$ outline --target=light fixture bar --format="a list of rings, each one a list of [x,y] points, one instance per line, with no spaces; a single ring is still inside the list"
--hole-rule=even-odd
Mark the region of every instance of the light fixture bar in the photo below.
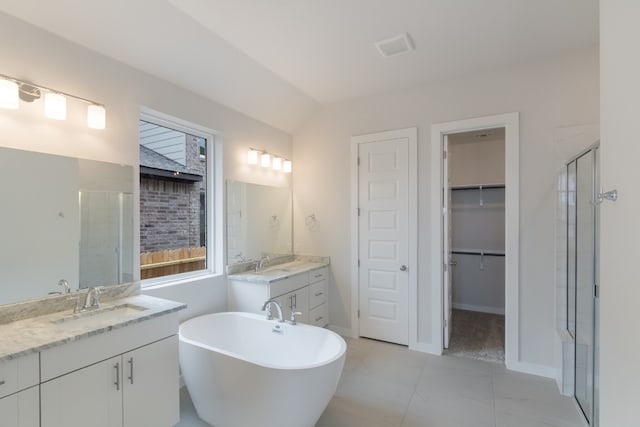
[[[252,165],[259,165],[264,168],[268,168],[286,173],[291,173],[292,165],[291,161],[278,155],[263,150],[250,147],[247,152],[247,164]]]
[[[57,94],[83,102],[92,105],[96,105],[103,106],[100,103],[78,96],[61,91],[57,90],[44,86],[25,81],[6,75],[0,73],[0,79],[12,81],[20,85],[25,84],[48,92]]]
[[[58,120],[66,120],[66,105],[67,99],[72,99],[84,103],[89,104],[87,108],[87,126],[94,129],[104,129],[106,122],[106,110],[104,105],[91,100],[47,87],[24,81],[4,74],[0,74],[0,108],[17,109],[19,105],[20,98],[25,102],[32,102],[41,98],[44,91],[45,114],[47,117]]]

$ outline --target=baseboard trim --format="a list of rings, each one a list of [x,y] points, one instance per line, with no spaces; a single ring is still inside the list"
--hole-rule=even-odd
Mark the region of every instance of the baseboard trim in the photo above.
[[[548,378],[556,380],[557,376],[557,369],[546,365],[542,365],[526,362],[517,362],[506,365],[509,370],[510,370]]]

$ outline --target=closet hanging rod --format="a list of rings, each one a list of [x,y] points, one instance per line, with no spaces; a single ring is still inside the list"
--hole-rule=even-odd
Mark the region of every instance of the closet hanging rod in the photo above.
[[[479,255],[490,256],[505,256],[505,252],[487,251],[478,251],[458,250],[452,250],[451,253],[453,254],[472,255],[476,255],[481,256]]]
[[[502,189],[506,188],[505,184],[487,184],[485,185],[457,185],[451,186],[451,190],[455,191],[460,190],[468,190],[491,189]]]

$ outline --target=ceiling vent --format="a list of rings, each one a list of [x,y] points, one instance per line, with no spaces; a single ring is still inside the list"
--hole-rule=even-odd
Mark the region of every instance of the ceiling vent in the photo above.
[[[383,57],[391,57],[410,52],[414,50],[414,46],[409,34],[408,33],[405,33],[386,39],[376,42],[375,45],[378,50]]]

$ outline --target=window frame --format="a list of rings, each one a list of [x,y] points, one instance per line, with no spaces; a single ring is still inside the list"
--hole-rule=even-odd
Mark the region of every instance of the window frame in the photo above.
[[[223,182],[222,163],[222,151],[221,134],[215,130],[144,107],[142,106],[138,120],[144,121],[178,131],[207,140],[206,156],[206,228],[207,232],[206,243],[206,268],[201,270],[147,279],[140,279],[140,186],[139,178],[137,182],[137,202],[136,206],[137,230],[137,276],[142,289],[148,289],[166,286],[209,277],[222,275],[222,229],[223,225],[222,218],[222,186]],[[138,177],[140,162],[138,158]]]

